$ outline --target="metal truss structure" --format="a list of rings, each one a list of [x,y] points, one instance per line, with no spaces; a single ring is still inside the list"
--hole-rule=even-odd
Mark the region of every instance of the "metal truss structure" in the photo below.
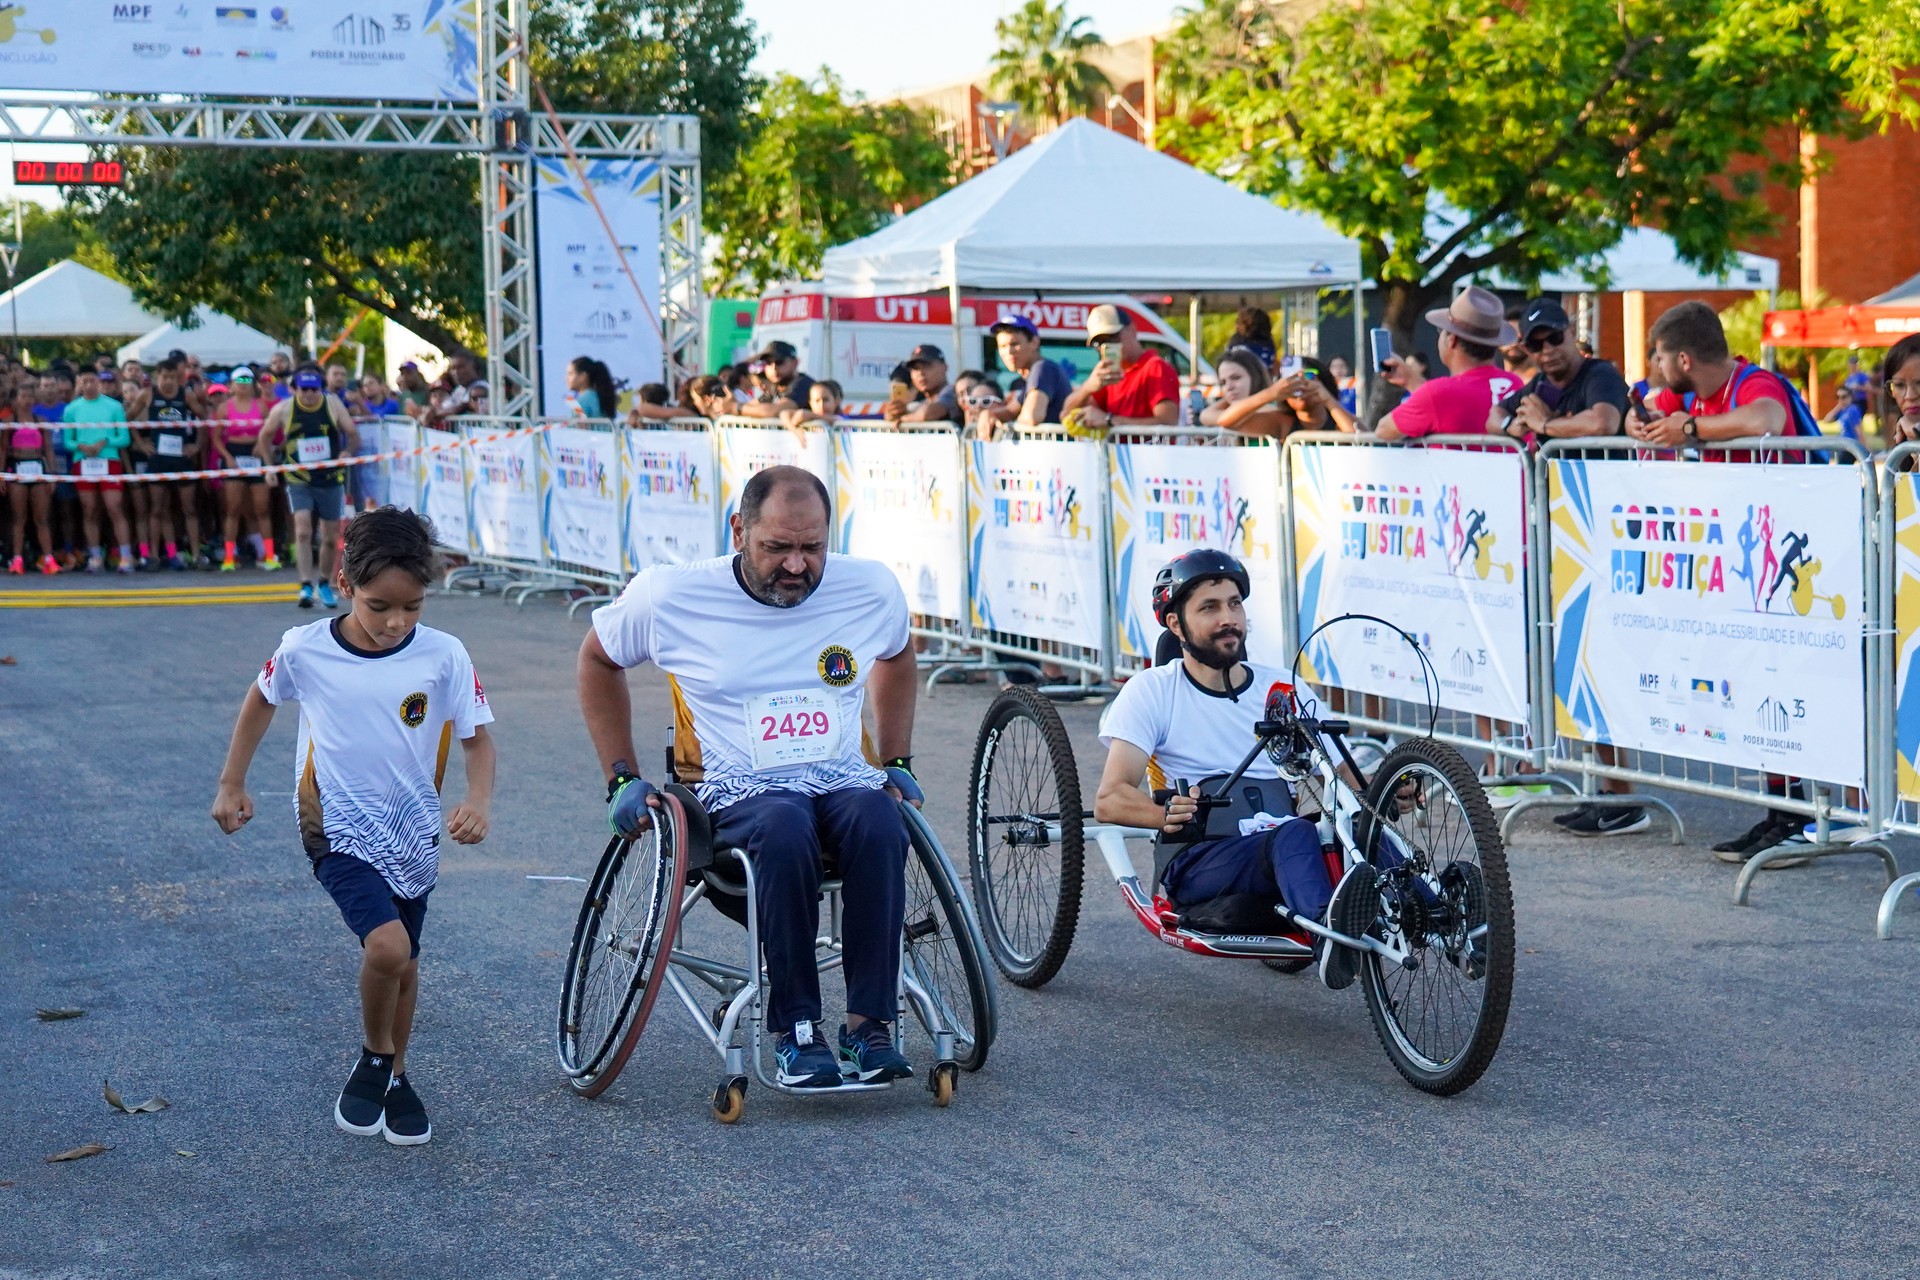
[[[435,152],[480,158],[489,381],[495,413],[520,418],[540,412],[537,249],[532,223],[536,158],[655,159],[661,168],[662,333],[669,382],[692,376],[698,365],[703,308],[701,286],[701,194],[699,125],[693,116],[547,115],[533,111],[526,48],[530,0],[480,0],[480,100],[476,105],[292,102],[288,101],[222,101],[191,96],[164,99],[92,98],[44,99],[0,94],[0,142],[132,146],[194,146]]]

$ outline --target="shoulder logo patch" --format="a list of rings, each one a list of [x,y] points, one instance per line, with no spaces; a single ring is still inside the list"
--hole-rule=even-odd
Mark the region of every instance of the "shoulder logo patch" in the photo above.
[[[407,727],[418,727],[425,721],[428,707],[428,698],[424,692],[417,691],[406,695],[400,706],[400,718]]]
[[[830,645],[819,653],[817,665],[818,673],[822,681],[830,687],[843,688],[853,683],[857,674],[857,665],[851,650],[839,645]]]

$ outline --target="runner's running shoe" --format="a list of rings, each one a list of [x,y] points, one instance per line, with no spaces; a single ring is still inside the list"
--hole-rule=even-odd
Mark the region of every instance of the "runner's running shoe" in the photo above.
[[[1754,854],[1780,844],[1799,832],[1802,824],[1799,817],[1770,813],[1742,835],[1719,843],[1712,847],[1715,854],[1720,860],[1735,864],[1744,864]],[[1805,859],[1785,860],[1769,864],[1775,868],[1804,865]]]
[[[320,604],[327,609],[337,608],[338,600],[330,583],[323,581],[318,585],[318,596]]]
[[[85,564],[85,573],[90,574],[100,574],[104,568],[104,561],[100,556],[88,555]]]
[[[386,1096],[392,1080],[392,1060],[389,1055],[377,1054],[363,1048],[356,1065],[336,1101],[335,1118],[337,1128],[357,1136],[372,1136],[381,1133]]]
[[[222,573],[231,573],[237,571],[237,565],[235,559],[229,556],[222,559],[218,567],[218,571]]]
[[[426,1110],[404,1072],[392,1078],[385,1100],[382,1126],[385,1139],[389,1144],[403,1146],[424,1144],[431,1139],[431,1127]]]
[[[281,570],[283,566],[281,560],[276,556],[261,559],[256,565],[261,571],[274,572]]]
[[[863,1083],[882,1082],[911,1077],[913,1073],[911,1066],[895,1045],[890,1024],[868,1019],[857,1031],[850,1032],[844,1023],[839,1031],[838,1052],[843,1071],[854,1076]]]
[[[63,572],[57,560],[51,555],[43,555],[39,563],[39,571],[46,576],[53,576]]]
[[[13,575],[23,575],[26,570],[23,556],[15,555],[10,559],[7,572]]]
[[[301,583],[297,604],[299,608],[310,609],[314,607],[314,586],[310,583]]]
[[[1646,830],[1651,826],[1651,818],[1642,807],[1606,807],[1595,805],[1582,805],[1571,813],[1557,817],[1554,821],[1570,834],[1587,837],[1623,835]]]
[[[780,1084],[796,1088],[830,1088],[839,1086],[842,1079],[836,1057],[817,1036],[811,1021],[803,1021],[795,1024],[791,1031],[780,1036],[775,1053],[778,1065],[777,1079]]]

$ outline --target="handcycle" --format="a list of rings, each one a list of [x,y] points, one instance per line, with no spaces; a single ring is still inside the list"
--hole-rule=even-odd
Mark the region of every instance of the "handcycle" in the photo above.
[[[585,892],[568,956],[559,1005],[556,1049],[570,1089],[591,1098],[606,1090],[629,1062],[662,988],[671,989],[723,1063],[723,1075],[711,1097],[712,1114],[723,1123],[737,1123],[743,1115],[749,1076],[777,1092],[814,1097],[890,1089],[893,1082],[863,1083],[849,1077],[833,1088],[799,1089],[781,1084],[768,1066],[770,1037],[764,1024],[767,978],[759,939],[756,880],[745,851],[715,844],[708,816],[691,790],[675,780],[664,786],[649,829],[609,840]],[[960,1072],[982,1068],[996,1032],[996,997],[977,920],[950,861],[920,811],[901,801],[909,848],[895,1041],[906,1053],[909,1015],[932,1044],[934,1062],[924,1079],[935,1106],[946,1107],[955,1096]],[[745,928],[746,958],[728,962],[696,955],[680,946],[680,924],[705,899]],[[817,967],[824,973],[841,965],[841,886],[830,865],[820,893],[827,907],[825,928],[816,942]],[[709,1010],[702,995],[719,1000]]]
[[[1319,813],[1317,824],[1333,881],[1351,867],[1366,865],[1377,886],[1377,909],[1370,927],[1351,937],[1276,905],[1272,932],[1209,932],[1191,926],[1162,892],[1143,887],[1126,847],[1128,839],[1161,840],[1162,832],[1097,823],[1082,804],[1078,769],[1065,728],[1051,702],[1022,687],[1007,688],[990,706],[977,739],[969,788],[968,835],[973,888],[989,952],[1000,972],[1017,985],[1037,989],[1057,974],[1074,940],[1083,886],[1086,839],[1093,838],[1129,908],[1149,932],[1172,947],[1205,956],[1261,960],[1286,973],[1311,965],[1316,937],[1362,949],[1360,978],[1377,1036],[1398,1071],[1413,1087],[1439,1096],[1460,1093],[1481,1078],[1498,1049],[1510,1002],[1514,960],[1512,893],[1497,821],[1473,770],[1456,751],[1430,737],[1406,740],[1386,752],[1367,780],[1346,746],[1347,721],[1316,716],[1287,683],[1274,685],[1248,755],[1227,778],[1202,780],[1201,814],[1233,813],[1243,773],[1263,751]],[[1357,792],[1342,768],[1365,787]]]

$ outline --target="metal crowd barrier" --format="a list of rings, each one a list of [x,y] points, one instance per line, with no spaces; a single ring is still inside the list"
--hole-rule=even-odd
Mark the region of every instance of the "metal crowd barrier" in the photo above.
[[[1881,831],[1920,837],[1920,775],[1914,768],[1920,760],[1920,687],[1908,695],[1908,682],[1916,675],[1911,652],[1920,633],[1920,474],[1913,471],[1920,446],[1903,442],[1883,456],[1879,473],[1877,543],[1879,549],[1878,582],[1883,609],[1877,642],[1879,660],[1869,684],[1869,704],[1879,708],[1883,717],[1880,734],[1869,738],[1870,766],[1881,781],[1874,794],[1884,802]],[[1920,871],[1895,877],[1882,895],[1876,915],[1876,933],[1882,939],[1890,938],[1894,914],[1904,894],[1920,886]]]

